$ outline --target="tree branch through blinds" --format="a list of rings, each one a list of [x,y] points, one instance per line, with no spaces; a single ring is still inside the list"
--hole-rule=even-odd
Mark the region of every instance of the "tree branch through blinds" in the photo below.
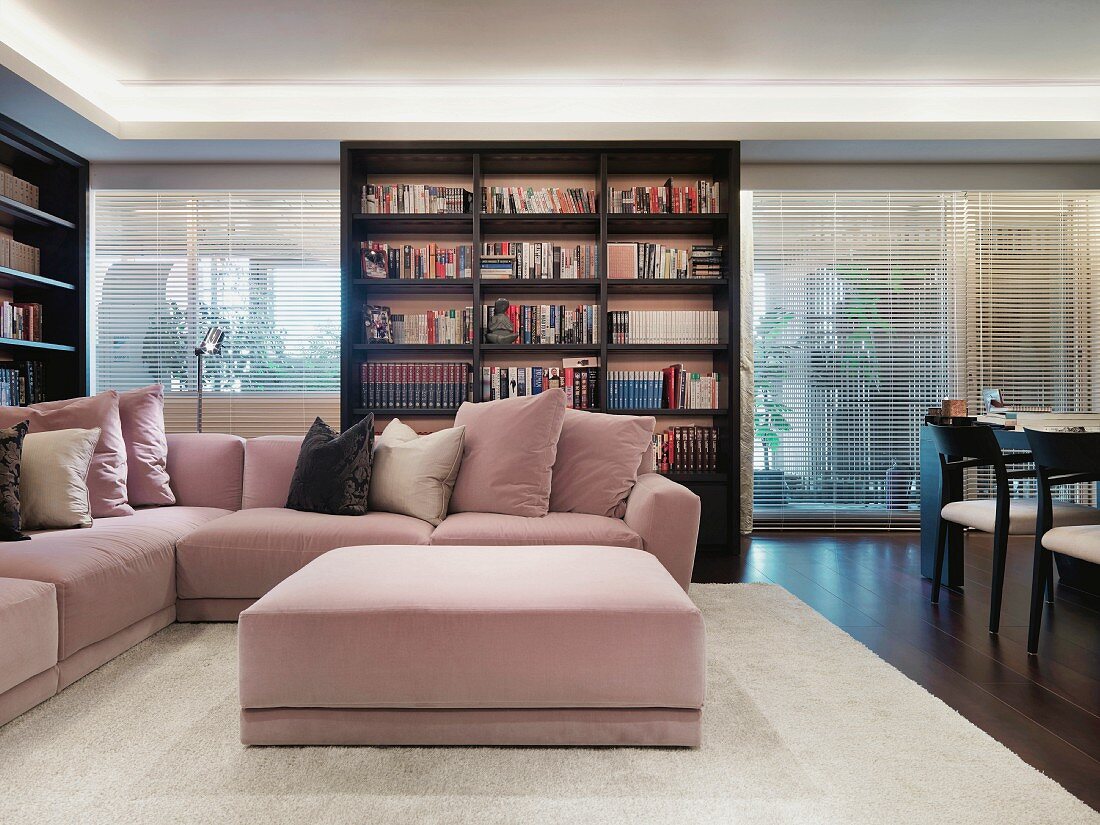
[[[1010,404],[1048,406],[1061,411],[1096,411],[1100,386],[1100,335],[1096,279],[1100,257],[1100,192],[756,192],[753,201],[754,288],[753,297],[755,395],[754,524],[760,527],[912,527],[919,513],[919,426],[926,411],[946,397],[965,397],[976,412],[984,388],[1000,388]],[[968,476],[968,495],[992,495],[991,479],[978,473]],[[1081,488],[1073,497],[1091,502],[1092,488]]]
[[[339,200],[337,192],[248,191],[218,192],[99,191],[94,192],[92,291],[93,385],[98,389],[126,389],[162,382],[166,391],[166,423],[170,431],[194,430],[195,348],[208,326],[220,326],[227,332],[223,352],[206,360],[204,367],[204,429],[248,436],[276,433],[303,433],[317,414],[334,424],[339,419],[340,331]]]

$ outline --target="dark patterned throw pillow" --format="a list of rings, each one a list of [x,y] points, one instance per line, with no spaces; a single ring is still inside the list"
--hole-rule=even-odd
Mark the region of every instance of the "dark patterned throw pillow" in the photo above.
[[[0,429],[0,541],[12,541],[27,540],[31,538],[21,532],[21,513],[19,491],[23,441],[28,429],[28,422],[24,421],[11,428]]]
[[[368,512],[368,493],[371,474],[371,460],[374,435],[374,416],[370,414],[343,433],[337,433],[320,418],[316,419],[304,439],[294,472],[286,505],[289,509],[338,515],[362,515]]]

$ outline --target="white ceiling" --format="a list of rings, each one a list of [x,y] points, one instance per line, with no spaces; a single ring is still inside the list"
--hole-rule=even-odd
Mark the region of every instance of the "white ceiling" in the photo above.
[[[697,137],[759,139],[1100,138],[1100,2],[1096,0],[704,0],[682,4],[663,0],[515,0],[488,2],[454,0],[0,0],[0,63],[119,138],[305,140],[384,137]]]

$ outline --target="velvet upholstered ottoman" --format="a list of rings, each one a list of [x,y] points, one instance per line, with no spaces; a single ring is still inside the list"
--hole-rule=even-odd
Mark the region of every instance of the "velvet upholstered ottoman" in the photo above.
[[[251,745],[621,745],[698,746],[704,698],[704,626],[699,610],[656,558],[642,550],[601,546],[458,547],[441,546],[363,546],[328,551],[285,580],[241,614],[239,624],[241,740]]]

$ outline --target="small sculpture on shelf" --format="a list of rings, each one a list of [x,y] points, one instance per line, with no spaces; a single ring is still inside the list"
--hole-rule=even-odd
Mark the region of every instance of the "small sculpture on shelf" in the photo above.
[[[512,323],[508,316],[509,300],[500,298],[495,301],[494,313],[489,322],[485,335],[486,343],[493,344],[510,344],[515,342],[519,336],[513,329]]]
[[[364,309],[365,344],[393,344],[393,338],[390,315],[390,308],[385,306],[366,305]]]

